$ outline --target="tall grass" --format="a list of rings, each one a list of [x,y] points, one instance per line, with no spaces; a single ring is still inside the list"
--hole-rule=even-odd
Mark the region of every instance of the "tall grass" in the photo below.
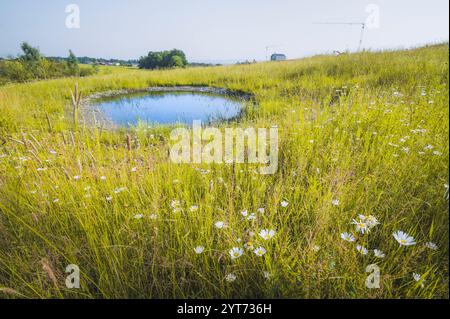
[[[448,298],[449,211],[444,184],[448,184],[449,125],[448,76],[448,44],[405,51],[315,57],[298,61],[164,71],[146,71],[123,69],[81,79],[61,79],[0,87],[0,296],[7,298],[175,298],[252,297],[328,298]],[[229,88],[254,94],[258,107],[250,107],[241,120],[223,125],[241,127],[279,127],[280,143],[279,169],[275,175],[258,175],[252,165],[175,165],[168,158],[170,128],[141,126],[128,130],[109,130],[81,125],[73,127],[70,92],[77,81],[84,96],[101,91],[170,85],[203,85]],[[359,214],[376,216],[380,222],[368,235],[357,234],[351,222]],[[65,267],[77,263],[81,271],[81,289],[67,289],[65,283]],[[381,288],[366,288],[366,266],[377,263],[381,273]],[[268,252],[260,258],[246,248],[242,257],[232,261],[228,252],[231,247],[264,246]],[[416,245],[401,248],[391,234],[401,229],[416,238]],[[277,233],[267,241],[257,235],[261,229],[273,229]],[[344,232],[352,232],[358,243],[344,242],[339,235]],[[257,219],[250,222],[240,213],[245,210],[256,213]],[[364,256],[356,250],[356,243],[367,247],[371,252]],[[376,258],[371,251],[377,248],[387,255],[382,259]],[[427,248],[426,242],[436,242],[438,250]],[[222,220],[228,226],[220,229],[213,224]],[[236,274],[236,281],[227,282],[226,275]],[[173,200],[180,201],[179,210],[173,211]],[[201,255],[193,250],[198,246],[206,247]],[[413,273],[422,274],[419,281],[413,280]]]

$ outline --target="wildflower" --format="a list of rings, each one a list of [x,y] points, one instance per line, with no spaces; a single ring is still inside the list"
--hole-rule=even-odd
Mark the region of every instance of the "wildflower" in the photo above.
[[[55,203],[59,202],[59,199],[57,198],[53,200],[53,203]]]
[[[189,210],[190,212],[194,212],[198,210],[198,206],[196,205],[194,205],[190,207]]]
[[[421,276],[421,275],[417,273],[413,273],[413,276],[414,280],[418,282],[419,280],[420,282]]]
[[[100,180],[101,179],[103,181],[107,180],[106,179],[106,176],[101,176]]]
[[[264,229],[259,232],[259,236],[265,240],[269,240],[270,239],[275,235],[275,231],[271,229],[269,230]]]
[[[434,243],[432,242],[428,242],[424,244],[426,245],[425,246],[430,249],[433,250],[438,250],[438,246]]]
[[[319,252],[321,248],[319,245],[314,245],[312,248],[313,251],[315,252]]]
[[[379,224],[380,224],[376,217],[375,217],[371,215],[369,215],[369,216],[365,218],[366,223],[369,229],[370,229],[378,225]]]
[[[236,279],[237,278],[235,274],[231,273],[229,274],[225,277],[225,280],[228,282],[234,282]]]
[[[264,214],[265,210],[264,208],[258,208],[257,211],[259,213]]]
[[[203,253],[203,252],[205,248],[202,246],[198,246],[194,248],[194,250],[196,254],[200,254]]]
[[[356,231],[361,233],[364,234],[368,232],[369,230],[367,225],[360,217],[360,220],[358,221],[354,219],[353,218],[352,225],[353,223],[356,227]]]
[[[341,234],[341,238],[346,241],[351,242],[355,241],[355,237],[351,234],[346,232]]]
[[[340,204],[340,200],[336,199],[333,199],[331,202],[333,206],[339,206]]]
[[[153,214],[149,215],[150,220],[151,219],[154,220],[158,218],[157,214]]]
[[[364,255],[366,255],[368,252],[368,250],[364,247],[360,245],[356,245],[358,246],[356,247],[357,251]]]
[[[256,215],[253,213],[251,213],[247,218],[248,221],[251,221],[256,220]]]
[[[45,169],[47,168],[42,168],[41,167],[37,168],[38,173],[39,172],[47,170]]]
[[[438,151],[433,151],[433,155],[440,156],[442,155],[442,153]]]
[[[79,177],[81,176],[77,175],[73,177],[75,181],[79,180],[81,178]]]
[[[131,172],[137,172],[137,168],[135,167],[134,166],[131,170]]]
[[[268,271],[264,271],[263,274],[264,278],[269,279],[270,279],[271,275]]]
[[[287,207],[289,204],[289,202],[285,201],[283,201],[280,203],[283,208]]]
[[[398,231],[394,233],[393,234],[394,237],[400,245],[401,246],[406,246],[415,245],[416,243],[415,239],[402,231]]]
[[[428,144],[428,146],[427,144],[424,148],[424,150],[431,150],[435,148],[433,146]]]
[[[266,251],[263,247],[259,247],[255,249],[254,252],[257,256],[261,257],[262,256],[266,253]]]
[[[116,188],[114,191],[115,194],[118,194],[126,190],[126,187],[119,187],[121,188]]]
[[[229,253],[231,257],[232,260],[233,258],[233,260],[238,258],[242,256],[244,252],[242,248],[236,247],[232,247],[234,248],[230,249]]]
[[[111,201],[112,200],[112,196],[107,196],[106,199],[107,201]]]
[[[410,150],[410,148],[408,147],[403,147],[402,150],[404,152],[407,154],[409,154]]]
[[[215,227],[219,229],[222,229],[224,227],[225,223],[223,221],[219,221],[215,223]]]
[[[244,211],[242,211],[241,214],[243,217],[247,217],[248,215],[248,211],[246,210]]]
[[[244,244],[244,248],[248,250],[253,250],[254,248],[253,243],[250,241]]]
[[[134,219],[142,219],[143,217],[143,215],[142,214],[138,214],[134,216]]]
[[[375,249],[374,250],[374,256],[378,258],[384,258],[385,256],[385,255],[381,250]]]

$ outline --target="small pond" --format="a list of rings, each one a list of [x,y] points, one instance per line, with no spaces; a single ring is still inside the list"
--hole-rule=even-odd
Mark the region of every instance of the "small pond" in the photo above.
[[[147,91],[136,93],[106,97],[96,99],[93,103],[96,109],[102,113],[105,117],[116,125],[121,126],[135,126],[139,121],[154,124],[171,124],[180,123],[191,124],[195,120],[200,120],[204,123],[208,123],[216,121],[232,119],[240,115],[244,100],[239,98],[228,95],[209,92],[163,91]]]

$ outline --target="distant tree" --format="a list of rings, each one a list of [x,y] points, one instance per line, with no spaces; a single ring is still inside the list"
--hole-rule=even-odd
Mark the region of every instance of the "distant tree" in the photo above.
[[[72,50],[69,50],[69,56],[67,59],[67,65],[69,72],[70,75],[74,76],[78,76],[80,73],[80,68],[79,66],[77,57],[75,55]]]
[[[153,69],[166,68],[179,67],[183,67],[187,65],[187,60],[185,55],[183,51],[176,49],[170,51],[154,52],[149,52],[147,56],[141,57],[138,64],[139,68],[144,69]]]
[[[41,59],[41,54],[38,48],[33,47],[26,42],[24,42],[21,44],[21,48],[24,54],[21,57],[21,59],[27,62],[39,62]]]

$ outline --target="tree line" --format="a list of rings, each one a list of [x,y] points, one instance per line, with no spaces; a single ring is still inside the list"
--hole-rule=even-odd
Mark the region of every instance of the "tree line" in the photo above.
[[[70,49],[69,54],[65,61],[56,61],[44,57],[38,48],[32,46],[24,41],[21,45],[22,54],[18,58],[10,60],[0,60],[0,83],[15,82],[24,82],[32,80],[48,79],[60,77],[79,76],[85,76],[97,73],[99,69],[96,67],[84,68],[80,67],[77,57]]]

